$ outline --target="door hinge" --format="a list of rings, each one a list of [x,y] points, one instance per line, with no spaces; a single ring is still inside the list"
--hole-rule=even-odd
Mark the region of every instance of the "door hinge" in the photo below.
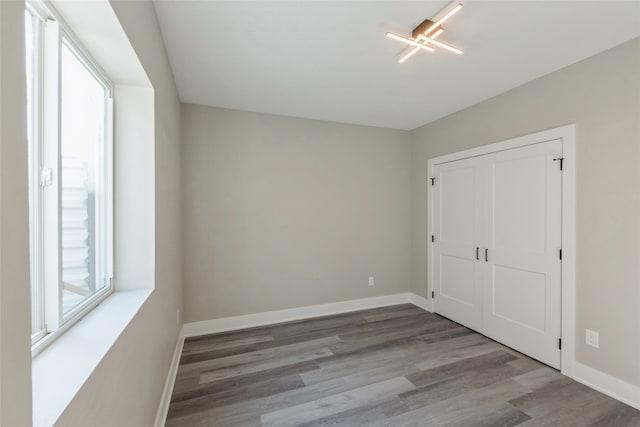
[[[562,340],[560,337],[558,340],[558,347],[561,351],[562,347]]]
[[[559,161],[560,167],[561,172],[563,169],[563,165],[564,157],[558,157],[560,158],[556,158],[552,159],[555,161]]]
[[[562,260],[562,249],[560,249],[559,252],[559,259]]]
[[[431,181],[431,185],[434,186],[435,184],[435,179],[437,178],[433,177],[432,177],[428,179],[432,180]]]
[[[431,235],[431,242],[435,242],[435,236],[433,235]]]
[[[436,292],[432,291],[431,294],[432,299],[436,298],[435,297],[435,293]]]

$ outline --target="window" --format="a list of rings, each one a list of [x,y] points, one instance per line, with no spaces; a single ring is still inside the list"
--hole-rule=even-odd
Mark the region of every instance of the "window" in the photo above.
[[[36,350],[61,333],[106,297],[112,290],[112,240],[112,85],[107,77],[65,29],[52,11],[34,2],[25,10],[29,168],[30,259],[32,314],[32,342]]]

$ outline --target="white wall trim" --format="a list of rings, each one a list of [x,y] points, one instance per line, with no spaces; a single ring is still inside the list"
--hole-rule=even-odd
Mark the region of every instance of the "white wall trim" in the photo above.
[[[362,310],[372,308],[408,303],[412,302],[409,292],[389,295],[373,297],[316,305],[244,315],[209,320],[184,324],[184,337],[190,337],[246,328],[273,324],[285,322]]]
[[[163,391],[155,420],[154,426],[159,427],[163,427],[165,426],[173,390],[176,378],[180,360],[184,344],[184,325],[181,329],[177,339],[176,345]]]
[[[563,139],[563,156],[562,193],[562,294],[561,317],[562,344],[561,359],[561,372],[569,377],[574,378],[576,330],[575,310],[576,296],[576,176],[577,172],[576,165],[575,135],[576,129],[575,123],[548,131],[557,133]]]
[[[562,269],[562,318],[561,323],[562,337],[561,372],[567,376],[574,378],[575,352],[575,304],[576,294],[575,271],[575,259],[576,247],[575,236],[576,168],[575,137],[575,123],[486,145],[438,157],[427,160],[427,176],[429,180],[432,176],[435,165],[478,156],[558,139],[562,139],[564,163],[562,185],[562,248],[563,252]],[[430,236],[434,234],[433,216],[430,210],[433,205],[433,188],[427,180],[427,235],[423,237],[427,240],[427,296],[433,289],[433,252],[431,248]],[[431,310],[435,311],[432,298],[427,298]]]
[[[418,307],[423,309],[424,310],[429,312],[433,312],[433,308],[431,303],[432,302],[427,299],[419,295],[413,293],[409,293],[409,297],[410,301],[409,302]]]
[[[629,383],[590,367],[578,362],[574,363],[574,379],[583,384],[637,409],[640,410],[640,387]]]

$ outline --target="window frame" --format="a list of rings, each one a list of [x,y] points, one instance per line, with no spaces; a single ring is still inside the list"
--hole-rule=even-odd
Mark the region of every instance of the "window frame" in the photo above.
[[[42,41],[43,21],[41,17],[31,4],[27,3],[24,11],[31,15],[32,50],[31,54],[32,73],[30,82],[32,102],[31,110],[27,112],[33,114],[30,118],[31,123],[30,130],[33,141],[28,141],[29,151],[29,223],[30,229],[29,242],[31,305],[31,319],[32,325],[31,344],[33,345],[47,335],[44,323],[44,302],[42,273],[43,269],[42,248],[42,234],[43,224],[41,212],[42,200],[42,192],[40,188],[41,169],[40,162],[42,147],[42,128],[40,124],[42,119]],[[38,324],[38,330],[34,331],[33,324]],[[38,300],[35,306],[33,299]]]
[[[32,324],[32,353],[34,357],[59,337],[115,291],[113,275],[114,222],[113,101],[114,84],[52,7],[39,0],[29,0],[24,11],[30,13],[34,22],[32,32],[33,36],[32,117],[31,133],[33,141],[28,141],[31,150],[29,183],[30,189],[30,260],[32,299],[32,322],[40,321],[36,329]],[[95,276],[96,284],[105,279],[104,286],[85,298],[82,302],[65,313],[62,304],[63,293],[62,278],[62,219],[61,130],[62,118],[61,91],[62,77],[61,52],[65,46],[104,89],[104,136],[99,164],[101,182],[96,191],[96,223],[95,238],[103,252],[100,258],[102,277]],[[44,167],[52,169],[54,190],[45,196],[45,186],[41,185]],[[55,151],[55,161],[52,154],[46,151]]]

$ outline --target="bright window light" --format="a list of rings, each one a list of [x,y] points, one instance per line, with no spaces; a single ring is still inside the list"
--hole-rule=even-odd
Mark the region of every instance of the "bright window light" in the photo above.
[[[96,79],[70,49],[67,45],[63,43],[61,53],[62,79],[61,92],[61,219],[62,296],[62,311],[65,315],[95,293],[106,286],[105,266],[101,261],[104,255],[99,234],[100,227],[101,191],[105,185],[103,181],[104,171],[102,166],[105,129],[105,89]]]

